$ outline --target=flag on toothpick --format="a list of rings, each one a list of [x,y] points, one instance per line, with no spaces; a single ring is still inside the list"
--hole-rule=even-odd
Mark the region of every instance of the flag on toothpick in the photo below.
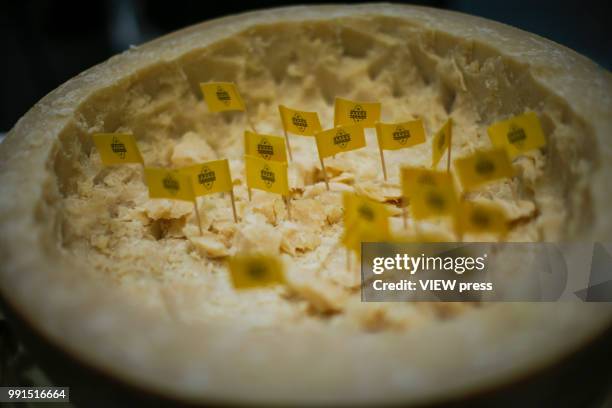
[[[532,150],[537,149],[546,145],[546,140],[537,114],[533,112],[527,112],[527,113],[511,118],[507,120],[495,123],[488,128],[488,134],[494,146],[498,148],[505,148],[511,159],[525,152]]]
[[[195,197],[220,192],[230,192],[234,221],[237,222],[237,216],[233,191],[233,186],[228,159],[223,159],[208,162],[183,168],[179,170],[180,173],[186,175],[191,179]]]
[[[208,107],[211,112],[234,111],[245,111],[245,105],[235,84],[230,82],[211,82],[207,83],[200,83],[200,87]]]
[[[503,236],[508,232],[508,221],[506,213],[500,206],[492,203],[464,201],[461,204],[460,216],[459,218],[460,230],[463,233],[488,233]]]
[[[187,201],[194,201],[195,197],[191,181],[188,175],[182,174],[177,170],[172,170],[160,168],[144,168],[145,180],[148,187],[150,198],[160,198]]]
[[[320,158],[325,158],[340,153],[358,149],[366,146],[365,136],[363,128],[358,125],[350,125],[346,126],[340,126],[320,132],[316,136],[316,140],[318,151]]]
[[[376,124],[377,136],[380,148],[384,150],[397,150],[417,145],[425,142],[425,132],[421,118],[416,120],[393,124],[379,123]]]
[[[411,196],[410,205],[413,218],[419,220],[439,216],[446,216],[457,217],[458,201],[451,174],[444,172],[445,178],[441,175],[437,179],[426,177],[418,178],[410,192]]]
[[[91,135],[104,165],[111,165],[133,163],[143,164],[143,159],[140,153],[134,136],[130,133],[100,133]]]
[[[247,289],[270,286],[285,283],[285,279],[282,262],[277,257],[261,255],[240,255],[230,258],[229,263],[229,267],[230,275],[233,286],[237,289]]]
[[[245,155],[245,170],[248,187],[283,195],[289,195],[289,191],[287,169],[287,162],[269,161],[252,156]]]
[[[432,146],[432,168],[436,168],[439,162],[443,156],[446,151],[448,152],[447,171],[448,173],[450,170],[450,166],[452,143],[452,120],[450,117],[443,126],[435,135],[433,139]]]
[[[358,224],[387,236],[389,230],[389,213],[384,204],[380,203],[353,193],[346,192],[343,194],[344,216],[345,227],[350,229],[354,225]]]
[[[243,100],[235,84],[230,82],[210,82],[208,83],[200,83],[200,87],[210,112],[237,111],[244,111],[246,119],[253,131],[253,132],[257,132],[256,128],[249,115]]]
[[[289,108],[279,104],[279,110],[283,126],[284,134],[287,144],[290,160],[293,160],[291,147],[288,133],[292,133],[304,136],[313,136],[322,130],[317,113],[315,112],[300,111]]]
[[[227,158],[203,163],[183,168],[179,170],[179,172],[190,177],[193,182],[193,188],[195,196],[201,196],[214,193],[231,191],[233,186],[228,162]]]
[[[389,239],[390,235],[389,224],[389,213],[383,204],[374,201],[364,197],[351,193],[346,192],[343,194],[344,214],[344,231],[342,239],[343,245],[356,252],[360,251],[361,242],[377,242]]]
[[[407,203],[413,196],[415,190],[422,189],[429,187],[445,188],[445,186],[449,186],[454,190],[453,180],[450,174],[445,171],[441,171],[418,167],[402,167],[400,171],[400,177],[403,201],[403,218],[404,228],[407,228]]]
[[[383,150],[396,150],[414,146],[425,142],[425,133],[422,121],[423,120],[420,119],[411,121],[393,124],[377,123],[376,128],[384,179],[387,180],[387,173]]]
[[[194,194],[192,182],[190,177],[181,173],[177,170],[171,170],[160,168],[145,168],[144,171],[146,185],[147,183],[150,198],[157,198],[189,201],[193,202],[197,221],[200,232],[202,234],[202,227],[195,194]]]
[[[336,154],[361,148],[366,146],[365,136],[363,128],[358,125],[351,125],[347,126],[339,126],[316,134],[315,138],[327,190],[329,190],[329,182],[323,159]]]
[[[285,131],[298,135],[309,136],[313,136],[322,130],[317,112],[311,112],[295,110],[287,107],[283,105],[279,105],[279,110],[283,125]]]
[[[402,189],[402,193],[405,198],[410,199],[415,189],[424,186],[437,186],[439,187],[453,183],[451,175],[447,172],[418,167],[402,167],[400,175]]]
[[[249,131],[245,131],[244,136],[245,154],[248,155],[261,158],[267,160],[285,162],[287,161],[285,142],[284,138],[277,136],[264,135],[255,133]]]
[[[381,105],[379,102],[361,102],[340,98],[336,98],[335,103],[334,126],[347,125],[358,125],[364,128],[370,128],[375,127],[376,123],[380,121]]]
[[[505,178],[512,178],[514,175],[514,171],[507,153],[505,149],[494,149],[485,151],[478,151],[470,156],[458,159],[454,161],[455,168],[462,185],[465,190],[470,190],[486,183]]]

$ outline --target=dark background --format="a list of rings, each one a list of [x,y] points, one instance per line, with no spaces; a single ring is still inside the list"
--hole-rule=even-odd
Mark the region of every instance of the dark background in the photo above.
[[[114,54],[163,34],[207,19],[248,10],[293,4],[312,3],[307,1],[264,1],[239,2],[202,0],[198,1],[176,0],[171,1],[151,0],[113,0],[101,1],[71,0],[57,1],[18,0],[0,2],[0,44],[5,57],[0,65],[0,132],[7,131],[38,100],[62,83],[85,69],[105,60]],[[594,60],[609,71],[612,66],[612,39],[610,26],[612,14],[607,1],[527,0],[510,1],[484,0],[430,0],[410,3],[454,10],[481,16],[509,24],[538,34],[574,49]]]

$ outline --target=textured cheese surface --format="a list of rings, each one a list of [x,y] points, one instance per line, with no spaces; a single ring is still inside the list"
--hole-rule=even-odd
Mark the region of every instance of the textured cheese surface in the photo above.
[[[378,6],[286,9],[226,19],[166,37],[115,58],[70,82],[35,107],[12,131],[2,149],[2,187],[13,189],[2,197],[3,242],[2,290],[39,321],[45,331],[72,351],[123,378],[188,398],[270,402],[415,401],[453,395],[514,377],[536,365],[549,362],[597,331],[608,318],[608,310],[580,305],[361,303],[359,270],[346,268],[345,251],[338,246],[342,225],[341,191],[354,191],[386,204],[392,213],[391,228],[400,235],[415,232],[413,220],[403,229],[399,199],[398,170],[401,165],[431,165],[431,136],[450,116],[453,120],[453,158],[491,146],[485,130],[489,124],[529,110],[537,112],[550,142],[546,148],[515,159],[518,177],[485,186],[469,198],[501,203],[513,221],[509,241],[611,239],[610,217],[602,212],[611,196],[601,172],[611,163],[609,146],[601,142],[609,130],[610,78],[582,57],[539,38],[479,19],[425,9]],[[313,138],[290,136],[294,159],[289,166],[289,182],[293,192],[291,221],[280,197],[256,191],[249,203],[244,180],[242,134],[249,126],[243,112],[210,114],[200,96],[199,82],[236,81],[258,132],[282,135],[278,104],[319,113],[323,128],[332,127],[334,97],[381,102],[383,123],[423,118],[428,143],[386,154],[389,181],[383,182],[375,135],[368,129],[366,148],[325,160],[332,191],[326,192]],[[178,167],[220,158],[229,158],[240,223],[234,224],[228,194],[202,197],[197,202],[205,233],[200,236],[192,204],[148,199],[140,166],[103,167],[89,137],[90,133],[133,131],[147,166]],[[236,292],[230,284],[225,258],[249,250],[279,255],[287,272],[288,286]],[[419,227],[455,238],[443,221],[422,222]],[[587,86],[594,103],[583,98]],[[474,236],[469,240],[488,240],[492,237]]]
[[[138,166],[104,168],[95,150],[78,165],[75,187],[65,197],[64,246],[76,257],[86,258],[104,278],[128,290],[135,284],[159,309],[160,316],[192,322],[216,320],[245,327],[281,327],[316,324],[365,330],[406,329],[470,308],[462,305],[392,303],[381,305],[360,303],[358,266],[347,270],[345,250],[338,244],[342,228],[341,192],[354,191],[391,206],[393,228],[398,235],[414,233],[413,221],[403,230],[399,200],[399,166],[431,166],[431,141],[411,148],[386,153],[390,177],[387,183],[383,179],[374,130],[367,129],[367,148],[342,154],[325,161],[332,191],[326,191],[313,137],[292,136],[291,141],[295,161],[290,163],[290,185],[293,191],[293,218],[289,220],[282,198],[256,190],[250,203],[245,186],[242,135],[248,125],[244,114],[210,114],[198,94],[191,91],[187,78],[177,75],[157,78],[144,95],[138,82],[127,102],[135,108],[122,113],[128,122],[116,130],[138,129],[146,165],[177,167],[228,157],[234,179],[240,223],[234,224],[227,196],[215,195],[199,198],[200,217],[206,234],[200,236],[191,204],[149,199]],[[254,30],[231,38],[234,47],[250,51],[227,55],[232,49],[223,45],[185,65],[199,69],[213,80],[227,79],[228,73],[209,74],[225,64],[235,67],[231,79],[237,80],[259,133],[283,135],[277,103],[319,112],[324,129],[333,126],[333,101],[335,95],[366,101],[382,101],[384,122],[399,122],[421,117],[430,136],[451,116],[454,123],[453,157],[460,157],[491,145],[485,131],[493,116],[483,119],[475,106],[479,102],[460,88],[465,79],[456,62],[462,55],[440,60],[439,64],[448,64],[449,85],[426,79],[427,70],[414,64],[413,51],[400,42],[401,34],[359,24],[358,19],[337,33],[329,33],[315,23],[290,28],[291,41],[281,41],[284,37],[280,31]],[[538,189],[548,160],[537,150],[517,160],[520,178],[495,182],[470,196],[501,203],[515,225],[508,239],[519,241],[560,238],[567,217],[558,192]],[[224,257],[247,252],[260,252],[283,257],[290,287],[237,292],[231,286]],[[434,220],[420,226],[455,239],[448,226]],[[487,69],[472,74],[474,81],[490,82]],[[181,114],[187,132],[176,131],[175,115]],[[436,57],[422,45],[423,59]],[[498,81],[509,81],[501,72],[493,77]],[[544,111],[540,113],[549,121],[551,113]],[[469,237],[465,239],[487,239],[492,237]]]
[[[228,157],[234,179],[240,223],[234,224],[228,197],[220,194],[199,198],[199,210],[205,234],[200,236],[191,204],[148,199],[139,166],[104,168],[95,151],[79,163],[74,188],[67,192],[64,227],[64,246],[76,257],[83,257],[112,284],[129,290],[136,284],[140,295],[149,297],[145,303],[159,308],[160,317],[192,322],[218,321],[243,327],[292,327],[312,324],[369,331],[413,329],[417,325],[447,318],[472,307],[468,305],[394,303],[384,304],[361,304],[359,290],[360,272],[353,259],[353,269],[347,270],[346,252],[338,242],[343,229],[341,192],[351,190],[389,205],[393,230],[399,235],[414,233],[414,221],[404,231],[399,206],[399,168],[403,165],[431,167],[431,137],[450,116],[454,122],[453,156],[460,157],[491,145],[485,130],[492,120],[505,117],[491,108],[483,113],[479,96],[467,92],[465,81],[482,83],[490,96],[511,79],[504,71],[495,72],[493,67],[468,65],[468,56],[459,49],[447,56],[438,56],[426,41],[409,45],[402,41],[409,28],[379,22],[370,25],[358,19],[344,21],[341,28],[326,24],[308,23],[272,30],[267,28],[251,29],[183,62],[178,72],[161,76],[155,71],[139,79],[125,99],[121,125],[114,130],[136,130],[147,166],[179,167]],[[374,129],[367,129],[367,148],[325,160],[332,191],[326,191],[313,137],[290,137],[295,160],[289,164],[290,185],[293,192],[293,219],[289,220],[282,198],[256,190],[250,203],[245,186],[243,134],[249,125],[243,113],[211,114],[192,85],[205,80],[236,80],[259,133],[283,135],[277,104],[319,112],[323,128],[333,127],[333,103],[336,96],[383,103],[382,122],[397,122],[422,118],[429,138],[427,142],[409,149],[386,152],[389,180],[383,180]],[[486,199],[504,206],[514,226],[508,238],[516,241],[553,240],[561,238],[567,217],[559,190],[541,188],[548,157],[537,150],[518,159],[519,178],[495,182],[470,195],[470,199]],[[288,288],[268,288],[240,292],[232,289],[224,257],[248,251],[281,256],[287,268]],[[447,224],[434,220],[421,222],[421,229],[434,231],[456,240]],[[546,123],[558,122],[557,113],[546,109],[538,108]],[[432,80],[433,67],[419,65],[419,59],[440,66],[441,76]],[[553,130],[561,135],[573,131],[569,127]],[[492,238],[467,236],[468,241]]]

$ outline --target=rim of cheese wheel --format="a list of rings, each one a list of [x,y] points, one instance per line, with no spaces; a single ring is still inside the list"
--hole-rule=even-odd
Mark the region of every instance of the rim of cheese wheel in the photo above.
[[[0,200],[2,262],[0,272],[2,296],[45,336],[79,358],[123,380],[187,400],[206,401],[286,403],[291,402],[423,402],[459,396],[509,381],[554,361],[582,345],[610,323],[610,308],[604,305],[570,304],[496,304],[445,323],[414,332],[339,336],[330,332],[257,332],[211,325],[194,327],[161,325],[154,317],[117,296],[78,280],[79,273],[61,250],[61,226],[54,209],[61,201],[57,175],[67,171],[58,164],[71,161],[60,148],[58,135],[77,124],[75,117],[93,97],[103,98],[108,89],[126,89],[153,65],[164,64],[170,68],[183,56],[259,25],[291,24],[306,21],[330,21],[342,25],[345,18],[396,18],[433,37],[439,53],[457,43],[472,47],[474,60],[497,54],[504,64],[516,66],[543,88],[545,95],[566,104],[571,120],[579,120],[590,135],[575,143],[586,144],[588,155],[568,164],[589,198],[592,223],[575,236],[590,241],[612,241],[612,217],[609,212],[612,190],[606,176],[612,173],[612,99],[612,81],[608,73],[584,57],[560,45],[521,30],[473,16],[420,7],[380,4],[349,6],[302,6],[259,11],[232,16],[199,24],[136,47],[82,73],[44,97],[13,127],[1,147]]]

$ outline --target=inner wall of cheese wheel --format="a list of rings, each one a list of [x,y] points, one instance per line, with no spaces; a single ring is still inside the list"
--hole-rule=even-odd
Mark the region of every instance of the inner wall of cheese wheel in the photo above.
[[[359,290],[360,278],[355,260],[351,272],[346,267],[345,250],[336,246],[343,229],[340,191],[354,191],[390,205],[392,229],[399,234],[415,231],[412,219],[404,232],[399,206],[399,166],[431,166],[431,136],[450,116],[453,120],[453,158],[491,146],[486,131],[490,123],[530,109],[538,113],[550,142],[544,151],[534,151],[514,160],[519,176],[487,186],[469,195],[469,199],[491,199],[503,205],[514,223],[508,241],[567,240],[587,233],[592,221],[586,183],[596,161],[589,148],[594,145],[592,131],[562,100],[534,80],[527,65],[518,64],[488,46],[432,31],[402,20],[383,17],[259,26],[171,61],[162,61],[119,81],[113,87],[100,90],[83,103],[58,140],[62,145],[53,160],[62,200],[57,206],[62,245],[69,255],[87,266],[79,278],[93,279],[157,312],[159,318],[194,324],[214,321],[256,328],[327,326],[337,329],[367,331],[406,330],[469,312],[475,305],[446,303],[361,303]],[[253,201],[248,201],[243,168],[243,131],[249,127],[243,113],[209,114],[197,84],[209,81],[236,81],[259,133],[283,135],[277,104],[318,112],[324,129],[333,126],[333,105],[335,96],[382,103],[382,121],[391,122],[422,118],[428,135],[427,143],[408,149],[386,152],[389,182],[383,182],[374,129],[367,130],[367,148],[326,159],[333,192],[326,192],[313,138],[291,136],[294,161],[290,165],[293,221],[289,221],[281,197],[254,190]],[[200,236],[191,203],[149,199],[140,166],[104,167],[90,140],[90,133],[133,131],[147,166],[178,167],[228,157],[235,184],[236,202],[241,221],[234,225],[228,194],[200,197],[198,201],[205,235]],[[286,267],[288,286],[238,292],[233,289],[224,260],[230,255],[256,250],[281,257]],[[422,229],[455,238],[444,219],[420,223]],[[487,240],[493,237],[469,236],[465,240]]]

